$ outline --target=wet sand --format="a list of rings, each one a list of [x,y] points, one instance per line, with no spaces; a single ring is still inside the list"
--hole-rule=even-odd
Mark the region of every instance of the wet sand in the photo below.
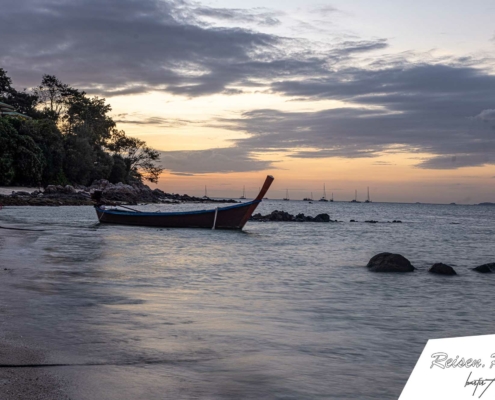
[[[19,340],[8,339],[4,337],[0,336],[0,399],[4,400],[17,399],[28,400],[33,399],[46,400],[65,400],[71,398],[65,394],[64,384],[61,379],[49,371],[49,368],[41,367],[45,362],[45,356],[41,351],[28,347]]]
[[[7,312],[13,304],[3,301],[0,307],[0,324],[1,328],[0,339],[0,399],[5,400],[16,399],[29,400],[33,399],[48,400],[70,399],[65,393],[64,385],[59,377],[54,374],[51,368],[42,367],[46,362],[47,356],[46,352],[27,344],[28,340],[18,334],[11,332],[9,328],[13,328],[17,321]],[[5,291],[5,285],[15,283],[16,277],[14,273],[15,267],[9,264],[4,260],[0,260],[0,290]],[[9,245],[8,240],[12,235],[12,231],[0,229],[0,247]],[[11,297],[9,301],[19,301]]]

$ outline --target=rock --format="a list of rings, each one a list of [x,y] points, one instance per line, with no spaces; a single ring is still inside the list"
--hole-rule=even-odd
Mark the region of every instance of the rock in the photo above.
[[[351,223],[358,222],[356,220],[352,219],[350,221]]]
[[[435,263],[428,271],[429,273],[445,275],[457,275],[457,274],[454,269],[450,266],[442,263]]]
[[[26,191],[15,191],[17,192],[13,192],[12,195],[17,196],[30,196],[30,193]]]
[[[477,272],[482,273],[491,273],[495,272],[495,263],[488,263],[476,267],[471,269]]]
[[[57,187],[54,185],[49,185],[44,189],[44,193],[51,194],[57,193]]]
[[[368,269],[373,272],[411,272],[415,270],[415,269],[407,259],[403,256],[399,254],[394,254],[385,252],[378,254],[371,258],[367,265]]]
[[[314,218],[314,222],[330,222],[330,216],[328,214],[324,213],[320,214],[319,214]]]
[[[64,188],[64,193],[71,194],[76,193],[76,191],[74,187],[70,185],[66,185]]]
[[[154,189],[152,192],[154,196],[163,198],[167,196],[166,193],[161,190],[157,188],[158,189]]]
[[[392,223],[402,223],[402,221],[400,220],[393,220]]]
[[[298,222],[303,222],[307,220],[305,215],[303,214],[305,213],[301,213],[296,215],[295,220]]]
[[[374,220],[366,220],[365,223],[373,223],[374,224],[379,222],[375,220]]]

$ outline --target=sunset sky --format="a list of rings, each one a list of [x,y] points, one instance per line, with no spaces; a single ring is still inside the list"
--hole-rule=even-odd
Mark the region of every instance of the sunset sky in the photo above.
[[[268,197],[281,199],[288,188],[292,199],[322,195],[323,183],[336,200],[352,200],[356,189],[362,201],[369,185],[373,201],[476,203],[495,200],[495,7],[493,0],[421,0],[285,1],[238,0],[194,1],[117,0],[101,1],[17,0],[0,12],[0,66],[8,71],[18,89],[38,85],[43,74],[53,74],[66,83],[107,99],[120,129],[141,138],[162,152],[161,163],[166,170],[157,186],[166,191],[202,195],[206,184],[210,196],[240,197],[244,185],[248,196],[254,196],[268,173],[276,178]]]

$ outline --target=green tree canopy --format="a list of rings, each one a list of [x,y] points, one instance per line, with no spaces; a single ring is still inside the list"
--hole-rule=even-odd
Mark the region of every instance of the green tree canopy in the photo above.
[[[113,182],[123,181],[127,183],[146,180],[156,183],[163,169],[159,164],[159,152],[147,146],[143,140],[127,136],[124,131],[118,129],[110,115],[111,107],[103,98],[87,96],[85,92],[74,88],[62,82],[54,75],[44,75],[41,84],[30,92],[26,90],[20,92],[13,88],[11,79],[5,70],[0,67],[0,101],[10,104],[19,112],[34,118],[28,121],[12,118],[0,117],[0,185],[17,184],[64,184],[68,183],[88,185],[93,179],[109,179]]]

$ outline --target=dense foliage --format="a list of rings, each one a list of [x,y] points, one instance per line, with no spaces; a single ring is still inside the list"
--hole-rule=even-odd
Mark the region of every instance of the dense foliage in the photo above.
[[[95,179],[107,179],[114,183],[120,182],[129,183],[147,180],[156,183],[163,169],[158,165],[159,153],[145,144],[142,140],[126,136],[125,132],[116,128],[116,124],[109,115],[112,107],[99,97],[89,98],[86,93],[61,82],[55,76],[45,75],[40,85],[31,92],[19,91],[12,87],[12,82],[4,69],[0,68],[0,102],[6,103],[14,107],[17,112],[30,116],[32,120],[5,116],[0,118],[0,185],[77,184],[88,185]]]

